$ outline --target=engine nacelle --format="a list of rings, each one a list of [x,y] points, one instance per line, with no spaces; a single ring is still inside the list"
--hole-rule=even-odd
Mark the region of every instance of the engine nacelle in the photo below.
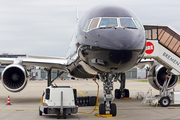
[[[166,78],[167,72],[166,73],[167,68],[166,68],[162,65],[158,64],[160,65],[156,65],[151,68],[148,75],[148,80],[152,87],[153,87],[158,90],[161,90],[163,85]],[[178,76],[174,75],[172,75],[172,77],[167,88],[167,90],[169,90],[175,87],[178,81]]]
[[[4,87],[9,91],[12,92],[18,92],[24,89],[27,84],[28,80],[28,76],[27,72],[24,68],[23,66],[16,64],[12,64],[8,66],[3,70],[1,78],[2,78],[2,82]]]

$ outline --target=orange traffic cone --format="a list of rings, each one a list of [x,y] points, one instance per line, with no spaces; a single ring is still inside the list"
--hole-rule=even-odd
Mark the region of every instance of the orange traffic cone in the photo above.
[[[5,105],[11,105],[10,101],[10,97],[8,96],[7,104]]]

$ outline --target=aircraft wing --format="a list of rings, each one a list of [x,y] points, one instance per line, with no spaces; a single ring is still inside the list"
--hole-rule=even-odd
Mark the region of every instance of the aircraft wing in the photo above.
[[[67,68],[66,70],[68,63],[67,64],[68,60],[66,59],[46,57],[47,58],[43,57],[39,57],[35,58],[35,57],[33,58],[0,58],[0,62],[3,63],[10,63],[14,64],[12,63],[16,64],[27,65],[37,66],[47,68],[59,69],[63,71],[67,71]]]

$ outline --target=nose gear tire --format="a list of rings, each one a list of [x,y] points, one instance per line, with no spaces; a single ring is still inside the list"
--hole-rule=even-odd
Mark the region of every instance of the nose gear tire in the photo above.
[[[99,114],[105,114],[105,104],[101,103],[99,106]]]
[[[112,114],[112,116],[116,116],[117,112],[116,104],[115,103],[111,103],[110,109],[111,107],[110,114]]]

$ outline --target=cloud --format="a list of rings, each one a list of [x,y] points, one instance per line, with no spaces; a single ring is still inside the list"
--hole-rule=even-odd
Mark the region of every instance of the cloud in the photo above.
[[[7,0],[1,0],[0,3],[0,49],[0,53],[6,52],[13,53],[33,54],[37,55],[60,56],[65,56],[69,46],[76,24],[76,3],[79,7],[79,18],[81,18],[85,12],[94,6],[101,4],[116,4],[123,5],[129,8],[134,11],[136,15],[140,18],[142,23],[153,24],[166,24],[170,25],[180,31],[180,23],[179,25],[180,17],[178,16],[180,9],[180,1],[176,0],[171,1],[169,0],[158,0],[154,1],[142,0],[97,0],[67,0]]]

